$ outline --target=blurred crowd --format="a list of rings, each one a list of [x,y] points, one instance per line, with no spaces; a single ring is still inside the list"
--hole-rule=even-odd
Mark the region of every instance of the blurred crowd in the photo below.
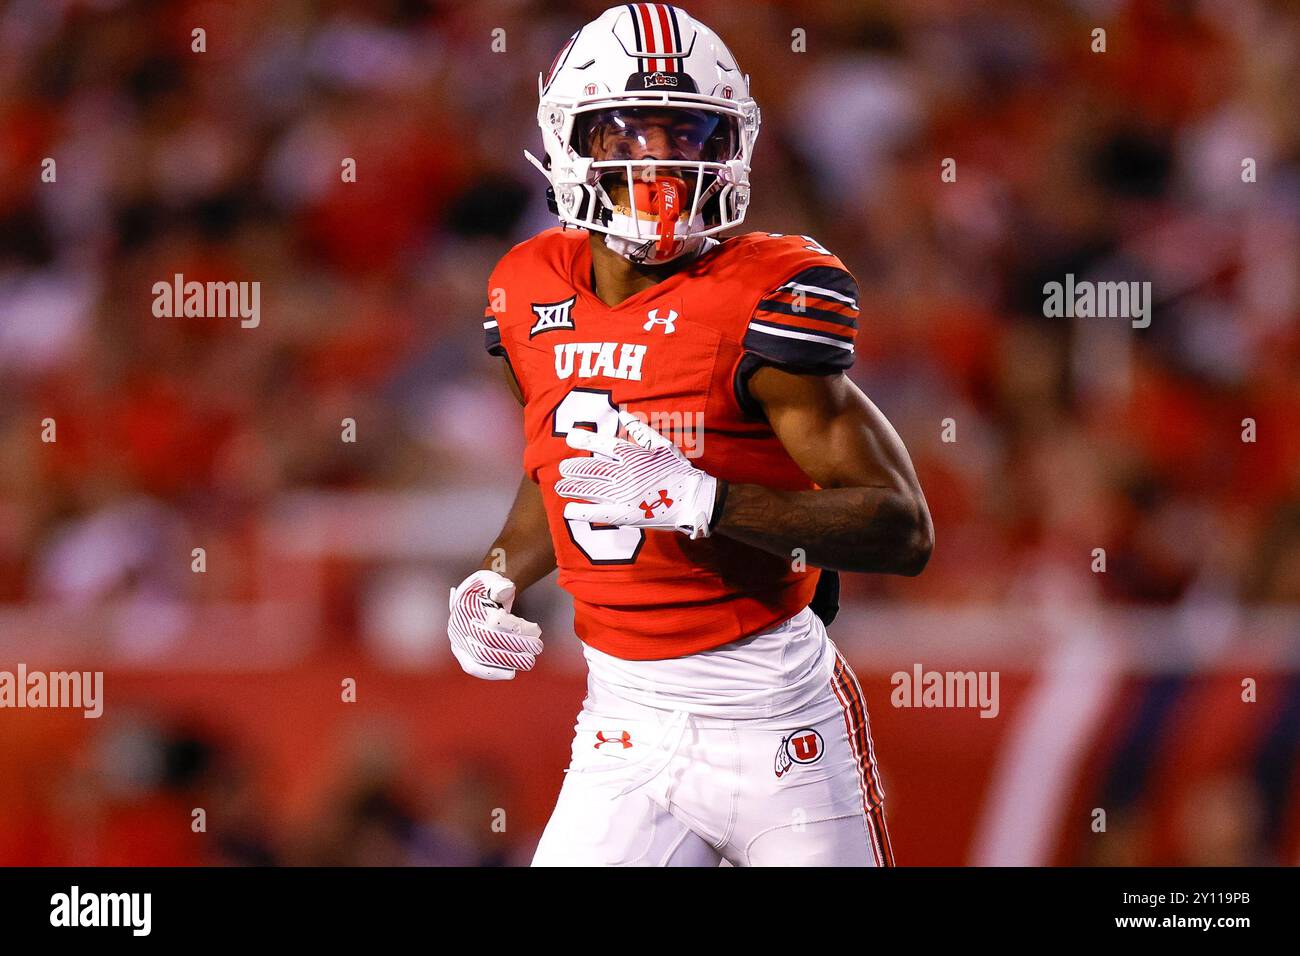
[[[238,557],[269,500],[291,488],[425,489],[449,481],[513,482],[520,463],[512,408],[477,332],[486,274],[507,246],[552,223],[521,149],[535,145],[536,74],[568,35],[602,4],[367,2],[11,2],[0,10],[0,601],[90,602],[136,590],[236,600],[252,587],[235,559],[222,574],[194,575],[172,558],[198,539]],[[732,43],[764,112],[748,228],[810,234],[844,258],[863,286],[863,333],[854,377],[895,422],[914,455],[940,531],[933,565],[918,582],[851,580],[851,594],[884,589],[907,601],[958,602],[1014,597],[1060,567],[1075,588],[1112,600],[1169,603],[1197,594],[1256,602],[1300,600],[1300,118],[1293,106],[1300,77],[1300,19],[1293,6],[1263,2],[708,3],[691,8]],[[1154,283],[1153,324],[1137,330],[1121,319],[1044,319],[1042,285],[1066,275]],[[179,273],[192,280],[260,280],[265,320],[254,330],[229,319],[154,319],[151,286]],[[1107,549],[1109,574],[1081,577],[1095,547]],[[339,442],[341,419],[356,419],[360,441]],[[37,441],[44,419],[56,421],[57,443]],[[341,182],[343,159],[356,160],[356,183]],[[956,159],[956,182],[940,181],[944,159]],[[1092,52],[1096,25],[1106,28],[1105,53]],[[206,52],[192,52],[195,27],[205,30]],[[1243,182],[1243,158],[1253,159],[1257,181]],[[1248,417],[1258,440],[1241,440]]]
[[[200,720],[159,718],[142,709],[119,710],[74,747],[47,753],[23,770],[21,786],[12,777],[0,790],[5,811],[0,823],[0,865],[165,866],[498,866],[527,864],[538,834],[493,825],[486,808],[497,808],[509,786],[500,771],[473,759],[447,764],[435,776],[399,756],[401,734],[344,736],[336,770],[315,796],[311,806],[286,814],[268,790],[265,771],[251,755],[258,748]]]
[[[0,609],[47,604],[78,608],[132,595],[194,603],[246,600],[259,589],[251,556],[268,509],[293,490],[424,492],[461,485],[499,486],[502,517],[521,467],[516,408],[481,340],[487,273],[508,246],[554,224],[523,148],[536,149],[536,79],[568,36],[606,4],[403,0],[12,0],[0,6]],[[1156,605],[1300,603],[1300,9],[1273,0],[987,0],[736,2],[700,0],[684,6],[719,32],[737,55],[763,111],[747,229],[809,234],[843,258],[862,285],[861,335],[853,377],[896,425],[913,455],[936,522],[937,551],[917,580],[846,576],[845,597],[937,604],[1014,602],[1028,596]],[[502,861],[456,829],[454,792],[430,812],[379,767],[343,775],[337,803],[307,848],[270,842],[256,816],[216,854],[221,862]],[[171,727],[99,732],[93,744],[140,757],[115,763],[128,802],[193,804],[191,789],[211,787],[230,815],[256,802],[247,777],[214,737]],[[1043,284],[1066,278],[1152,282],[1153,322],[1043,317]],[[189,280],[260,281],[263,320],[154,318],[152,286],[179,273]],[[329,577],[331,638],[353,640],[365,568],[350,566]],[[196,541],[227,559],[191,575],[188,557]],[[358,442],[339,441],[344,418],[357,421]],[[79,799],[115,782],[92,774]],[[356,160],[356,182],[340,179],[344,160]],[[1107,574],[1087,574],[1101,547]],[[40,441],[49,418],[58,440]]]

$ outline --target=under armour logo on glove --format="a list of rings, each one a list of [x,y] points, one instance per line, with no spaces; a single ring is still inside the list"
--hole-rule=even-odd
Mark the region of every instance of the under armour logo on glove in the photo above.
[[[565,505],[564,518],[614,526],[675,529],[695,539],[708,536],[718,516],[722,499],[719,480],[692,465],[671,441],[627,412],[620,413],[619,419],[631,441],[583,430],[571,430],[565,438],[571,448],[592,452],[591,456],[566,458],[559,465],[561,477],[554,489],[562,497],[577,499]]]
[[[639,505],[645,513],[646,518],[651,518],[655,517],[654,508],[660,506],[670,507],[673,503],[672,499],[667,497],[666,489],[661,489],[659,493],[659,498],[653,502],[642,501]]]

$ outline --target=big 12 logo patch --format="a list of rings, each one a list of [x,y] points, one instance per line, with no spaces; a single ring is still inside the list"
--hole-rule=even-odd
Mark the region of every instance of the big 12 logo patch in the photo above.
[[[778,779],[783,777],[797,764],[805,765],[814,763],[821,759],[824,749],[824,743],[819,732],[811,728],[803,728],[781,738],[774,762],[774,773]]]

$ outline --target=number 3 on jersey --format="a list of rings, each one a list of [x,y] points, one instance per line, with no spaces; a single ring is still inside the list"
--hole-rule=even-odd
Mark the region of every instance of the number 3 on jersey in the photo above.
[[[626,564],[634,562],[645,538],[644,529],[594,525],[589,522],[565,519],[571,539],[593,565]],[[618,410],[614,405],[609,391],[575,388],[559,403],[553,414],[553,436],[563,437],[576,428],[583,428],[604,435],[616,436],[619,426]]]

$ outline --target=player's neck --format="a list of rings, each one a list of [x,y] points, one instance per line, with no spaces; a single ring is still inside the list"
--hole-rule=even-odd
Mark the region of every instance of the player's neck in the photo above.
[[[593,290],[599,299],[613,309],[635,294],[660,282],[677,272],[691,261],[691,257],[684,256],[672,262],[655,266],[635,263],[609,249],[604,242],[604,236],[593,232],[589,239],[593,268]]]

